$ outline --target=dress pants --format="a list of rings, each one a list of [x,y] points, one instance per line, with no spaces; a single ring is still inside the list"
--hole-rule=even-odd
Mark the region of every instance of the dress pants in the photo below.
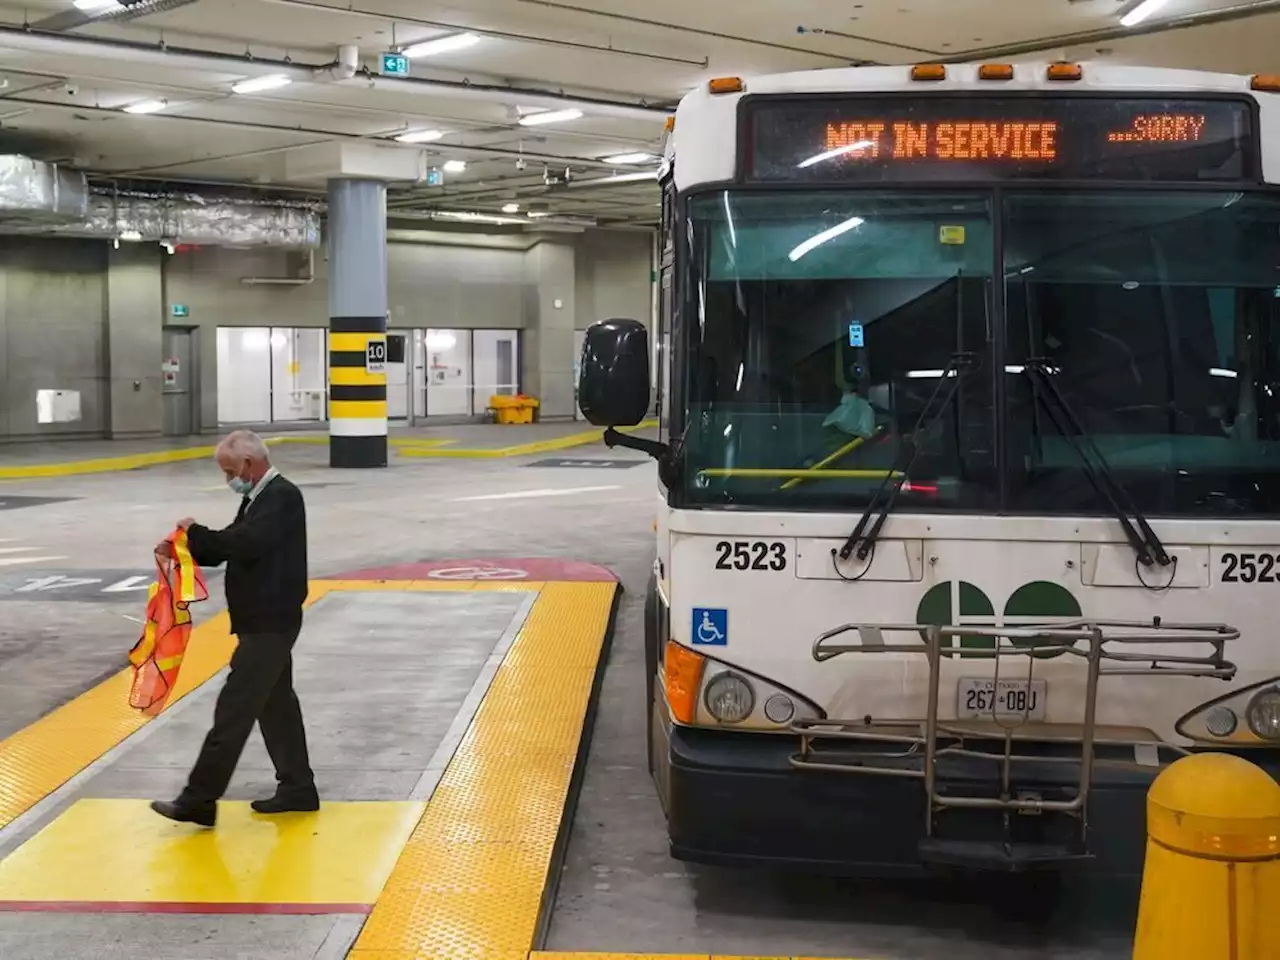
[[[212,725],[179,802],[199,806],[219,800],[226,791],[255,721],[259,724],[267,749],[276,770],[280,795],[314,795],[314,777],[310,766],[301,709],[293,687],[291,652],[299,631],[288,633],[265,633],[242,635],[230,661],[230,672],[218,697]]]

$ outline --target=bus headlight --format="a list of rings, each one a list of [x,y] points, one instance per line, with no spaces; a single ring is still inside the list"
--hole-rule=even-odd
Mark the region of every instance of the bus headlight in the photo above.
[[[1215,737],[1227,737],[1234,733],[1238,725],[1238,718],[1234,710],[1221,704],[1211,709],[1205,716],[1205,727]]]
[[[796,709],[793,700],[785,694],[778,693],[771,696],[765,701],[763,709],[766,717],[769,721],[780,725],[789,724],[795,715]]]
[[[1256,694],[1249,702],[1246,715],[1250,729],[1259,738],[1272,741],[1280,740],[1280,688],[1271,687]]]
[[[751,716],[755,703],[754,694],[750,684],[743,678],[731,672],[725,672],[717,676],[708,684],[704,696],[704,701],[709,713],[720,723],[733,724],[739,723]]]
[[[1263,681],[1254,683],[1199,705],[1179,719],[1174,726],[1178,735],[1205,745],[1241,747],[1275,747],[1280,744],[1280,677],[1272,677]]]

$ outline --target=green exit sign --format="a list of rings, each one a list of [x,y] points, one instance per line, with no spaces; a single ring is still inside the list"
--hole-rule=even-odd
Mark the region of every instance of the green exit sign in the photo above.
[[[171,313],[174,318],[186,318],[190,315],[188,306],[183,304],[173,304],[171,308]]]
[[[386,52],[381,55],[381,73],[386,76],[405,77],[409,76],[409,62],[407,57],[400,53]]]

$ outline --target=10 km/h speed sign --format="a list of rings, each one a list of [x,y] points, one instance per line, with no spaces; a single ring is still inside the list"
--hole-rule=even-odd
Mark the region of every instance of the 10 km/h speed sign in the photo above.
[[[366,364],[365,369],[367,374],[382,374],[386,373],[387,349],[386,337],[372,338],[368,341],[366,348]]]

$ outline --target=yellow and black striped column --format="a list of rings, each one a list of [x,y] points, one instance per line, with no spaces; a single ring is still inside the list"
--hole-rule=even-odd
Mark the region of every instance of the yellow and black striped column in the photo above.
[[[330,466],[337,468],[385,467],[387,463],[387,394],[385,369],[371,370],[369,343],[378,340],[384,345],[379,357],[385,360],[387,303],[386,282],[386,189],[382,181],[337,179],[328,182],[328,221],[330,334]]]

